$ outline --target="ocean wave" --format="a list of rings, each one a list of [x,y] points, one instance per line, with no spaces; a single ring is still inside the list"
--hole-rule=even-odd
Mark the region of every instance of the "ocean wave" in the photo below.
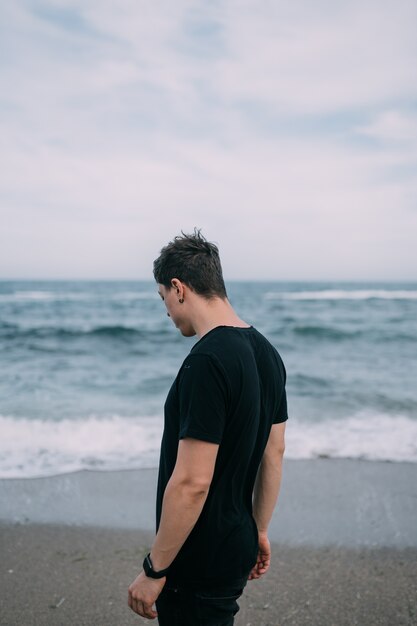
[[[83,419],[65,419],[60,421],[14,418],[10,416],[0,416],[0,478],[18,478],[53,475],[86,469],[105,470],[135,469],[147,467],[157,467],[163,424],[162,417],[125,417],[117,416],[102,418],[90,416]],[[293,418],[288,421],[286,432],[286,457],[291,459],[344,458],[417,463],[417,421],[401,415],[394,416],[363,411],[347,418],[311,423]]]
[[[417,290],[397,290],[375,289],[353,290],[336,290],[328,289],[326,290],[309,291],[275,292],[267,292],[264,297],[269,300],[278,300],[282,299],[291,300],[368,300],[373,299],[396,300],[417,300]]]
[[[94,336],[103,336],[108,337],[123,338],[137,335],[138,336],[142,336],[145,334],[144,331],[135,328],[117,325],[112,326],[101,326],[91,329],[85,333]]]
[[[343,340],[349,340],[362,335],[361,331],[349,331],[336,328],[323,326],[304,325],[294,326],[292,330],[295,334],[307,337],[322,339],[329,339],[334,341]]]
[[[303,389],[313,387],[314,389],[321,388],[330,388],[332,384],[327,378],[323,378],[318,376],[309,375],[298,373],[291,376],[291,382],[294,387],[299,391]]]
[[[95,297],[86,293],[78,293],[76,292],[72,293],[36,290],[28,291],[30,290],[25,291],[16,291],[12,293],[0,294],[0,301],[13,303],[16,302],[41,302],[59,300],[71,301],[90,300]]]
[[[10,293],[0,293],[0,302],[5,303],[28,302],[44,302],[63,301],[67,302],[71,301],[75,302],[82,301],[86,301],[90,302],[102,300],[109,301],[128,301],[148,299],[157,299],[158,295],[156,289],[151,291],[132,291],[116,292],[112,294],[106,293],[101,294],[99,291],[93,293],[79,292],[75,292],[35,290],[29,291],[30,290],[17,291]]]
[[[16,419],[9,416],[0,416],[0,430],[2,434],[0,441],[0,478],[17,478],[53,475],[87,469],[103,470],[153,467],[157,465],[162,428],[162,418],[150,417],[130,417],[114,416],[110,418],[101,418],[93,415],[83,419],[65,419],[60,421],[20,418]]]
[[[362,411],[347,418],[335,420],[328,420],[312,423],[295,419],[289,420],[286,432],[286,457],[296,459],[329,458],[347,458],[374,461],[417,462],[417,421],[402,415],[395,416],[367,411]]]
[[[154,335],[161,336],[165,336],[169,331],[163,328],[154,330],[146,329],[140,329],[132,327],[119,325],[99,326],[84,329],[80,328],[71,328],[48,326],[43,326],[27,328],[22,328],[14,324],[4,323],[0,325],[0,337],[4,339],[6,338],[11,340],[20,338],[31,339],[75,339],[83,337],[113,338],[120,339],[148,338]]]
[[[152,299],[158,299],[156,286],[149,289],[144,289],[119,291],[116,289],[112,292],[100,290],[100,284],[94,284],[94,291],[71,291],[38,289],[40,290],[20,290],[0,293],[0,303],[11,303],[28,302],[28,303],[61,301],[70,302],[87,302],[104,301],[108,302],[117,301],[130,301]],[[362,300],[377,299],[400,300],[417,300],[417,289],[359,289],[326,289],[294,291],[267,291],[263,297],[268,300]]]

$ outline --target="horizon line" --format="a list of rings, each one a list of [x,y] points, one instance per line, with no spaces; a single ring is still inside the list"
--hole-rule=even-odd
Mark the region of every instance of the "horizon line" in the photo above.
[[[224,282],[251,282],[264,283],[269,282],[284,283],[288,282],[297,283],[327,283],[331,282],[346,283],[364,283],[368,282],[381,283],[417,283],[417,278],[403,278],[405,279],[395,278],[386,279],[378,278],[370,278],[365,278],[262,278],[226,278]],[[147,282],[151,283],[156,282],[150,278],[134,278],[118,277],[114,278],[98,277],[87,277],[82,278],[76,277],[71,278],[65,277],[0,277],[0,282],[101,282]]]

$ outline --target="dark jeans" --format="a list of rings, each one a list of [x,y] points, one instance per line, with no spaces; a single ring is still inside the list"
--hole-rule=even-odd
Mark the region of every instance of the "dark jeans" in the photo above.
[[[159,626],[234,626],[234,616],[239,610],[237,600],[241,595],[246,584],[247,577],[229,586],[214,589],[192,590],[174,586],[167,583],[156,602]]]

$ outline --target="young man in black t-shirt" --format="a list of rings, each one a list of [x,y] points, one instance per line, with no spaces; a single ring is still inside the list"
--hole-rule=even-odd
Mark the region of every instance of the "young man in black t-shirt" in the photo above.
[[[152,605],[156,602],[160,626],[232,626],[238,607],[237,601],[247,581],[258,578],[266,572],[270,563],[270,547],[267,530],[279,491],[287,414],[284,365],[276,349],[254,328],[239,318],[227,299],[217,247],[204,239],[198,230],[192,235],[178,236],[164,248],[154,264],[154,275],[169,316],[183,335],[199,337],[180,369],[166,399],[164,431],[161,448],[157,497],[157,534],[150,553],[144,561],[144,569],[129,587],[129,606],[140,615],[152,619],[158,616]]]

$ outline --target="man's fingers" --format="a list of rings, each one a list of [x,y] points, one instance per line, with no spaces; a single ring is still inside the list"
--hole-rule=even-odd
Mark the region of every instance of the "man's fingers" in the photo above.
[[[129,605],[132,610],[133,611],[137,613],[138,612],[137,601],[132,597]]]
[[[257,565],[251,572],[249,576],[249,580],[257,579],[259,578],[267,572],[269,568],[269,564],[265,565],[261,564],[257,564]]]
[[[248,577],[248,580],[258,579],[267,572],[270,566],[271,556],[271,552],[263,552],[265,553],[260,552],[257,558],[257,562],[251,571]]]
[[[140,614],[144,617],[151,619],[155,619],[157,615],[157,613],[153,610],[152,605],[153,604],[148,604],[144,602],[141,602],[141,608],[142,612]]]
[[[156,611],[154,611],[151,605],[143,605],[144,615],[146,617],[149,619],[154,619],[158,616],[157,615]]]
[[[142,608],[142,603],[138,600],[135,599],[131,593],[130,591],[129,593],[128,600],[128,604],[131,609],[138,614],[143,616],[141,612]]]
[[[157,612],[153,610],[152,605],[146,604],[140,600],[136,600],[129,592],[128,604],[131,609],[138,614],[143,617],[150,619],[155,619],[157,616]]]
[[[268,570],[270,566],[271,558],[271,552],[268,541],[261,546],[257,557],[257,561],[255,565],[252,569],[248,577],[248,580],[253,580],[258,579],[265,574]]]

